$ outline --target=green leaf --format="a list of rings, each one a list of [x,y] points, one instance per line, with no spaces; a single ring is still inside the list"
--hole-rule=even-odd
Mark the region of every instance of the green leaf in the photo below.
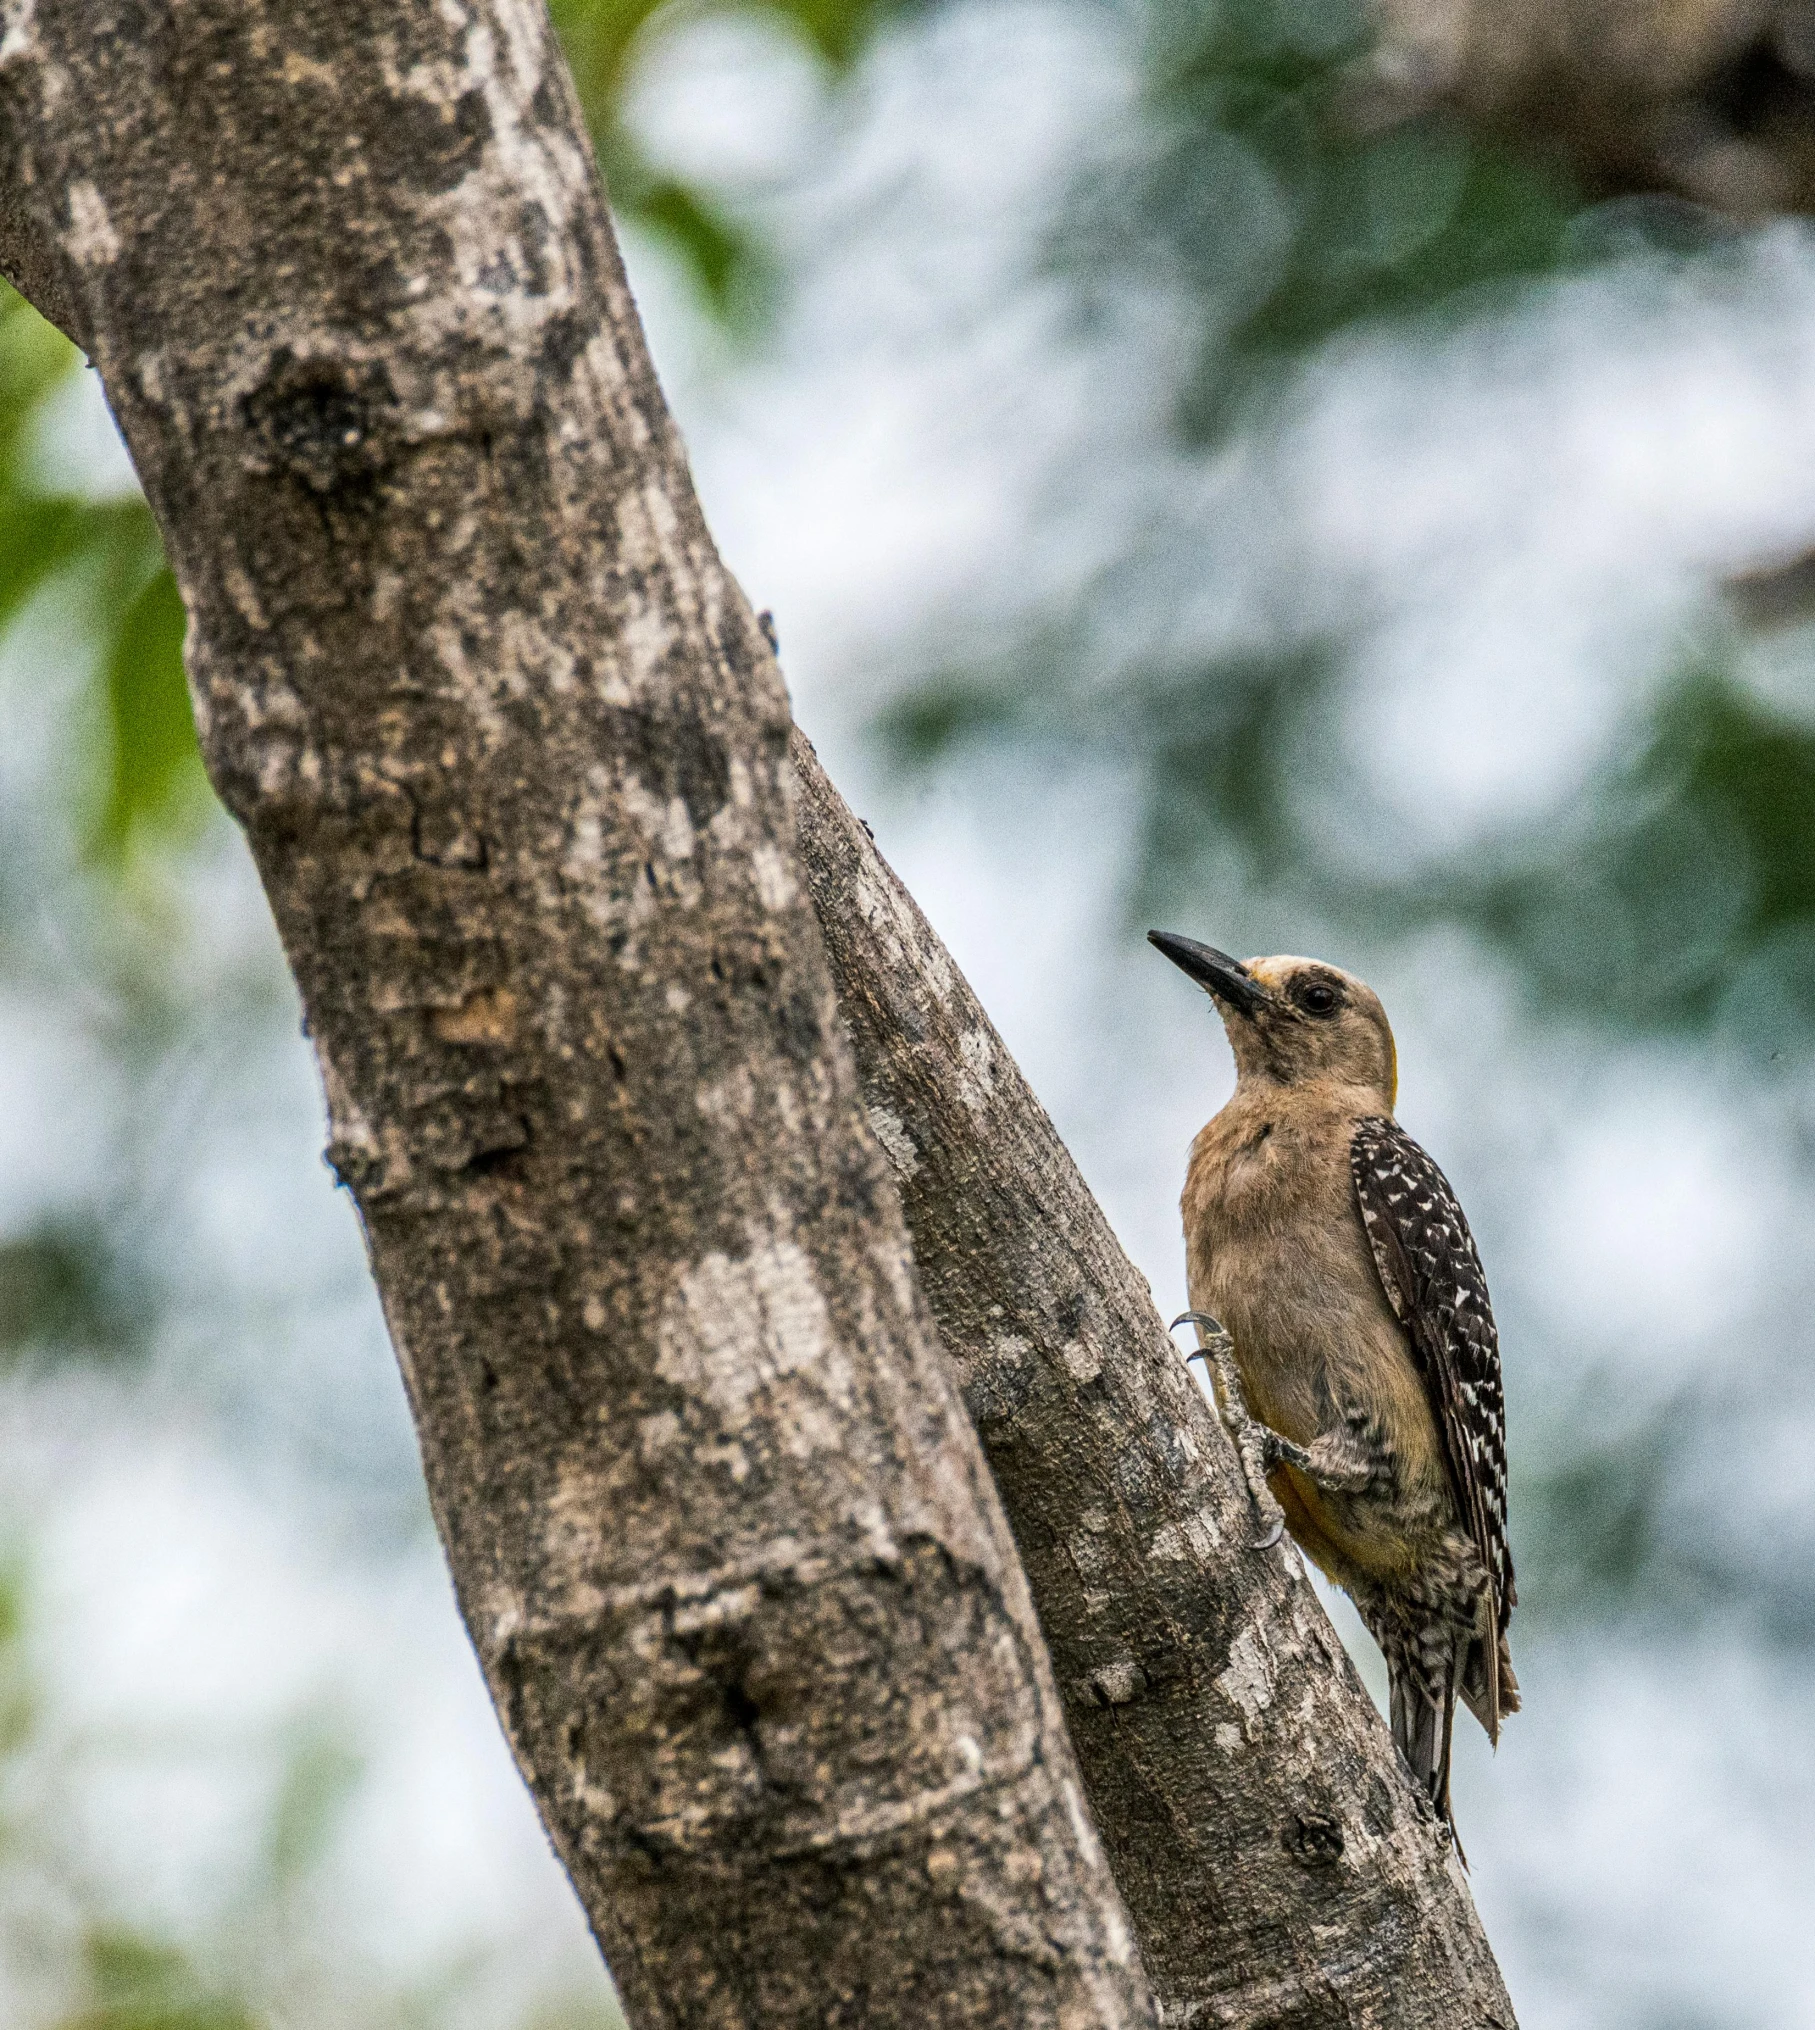
[[[638,37],[659,14],[677,15],[654,0],[554,0],[550,11],[589,124],[615,214],[657,236],[678,256],[711,313],[731,329],[755,330],[774,305],[777,262],[759,230],[734,218],[725,197],[650,167],[625,124],[625,98],[633,74]],[[712,12],[751,14],[786,24],[816,52],[836,77],[851,72],[885,20],[918,4],[920,0],[769,0],[769,4],[694,10],[680,18],[700,18]]]
[[[551,0],[550,12],[580,98],[596,137],[610,134],[619,124],[629,49],[639,30],[658,9],[661,0]]]
[[[631,210],[643,225],[679,253],[715,315],[728,326],[748,326],[756,322],[773,297],[774,261],[756,233],[738,224],[698,192],[671,178],[654,181],[636,193]]]
[[[106,790],[90,846],[96,858],[118,863],[137,829],[147,828],[180,834],[192,828],[208,799],[182,658],[186,618],[181,598],[169,569],[161,568],[120,613],[102,673],[110,747]]]
[[[1436,115],[1373,133],[1358,122],[1350,98],[1355,65],[1370,40],[1365,10],[1347,0],[1298,5],[1256,0],[1173,6],[1150,0],[1148,152],[1095,167],[1078,185],[1053,248],[1054,264],[1086,290],[1112,295],[1132,280],[1182,292],[1201,307],[1198,350],[1180,399],[1178,430],[1188,443],[1218,442],[1281,389],[1305,356],[1337,333],[1364,323],[1455,315],[1488,291],[1560,268],[1583,197],[1556,168],[1467,135],[1457,123]]]
[[[6,498],[0,493],[0,625],[9,620],[34,592],[56,572],[105,542],[105,531],[95,515],[81,502],[62,498]]]
[[[878,0],[783,0],[771,10],[795,25],[835,72],[842,75],[855,65],[882,22],[892,14],[908,11],[904,5],[878,4]]]
[[[8,285],[0,281],[0,465],[10,465],[17,441],[33,409],[57,384],[77,368],[80,357],[73,345]]]
[[[92,1927],[84,1939],[84,1961],[92,1998],[90,2005],[60,2020],[56,2030],[259,2030],[258,2019],[240,2002],[208,1993],[186,1956],[178,1949],[123,1927],[102,1924]]]
[[[22,1234],[0,1242],[0,1355],[16,1358],[26,1352],[104,1360],[128,1359],[143,1350],[148,1320],[155,1314],[156,1300],[124,1263],[104,1220],[96,1215],[47,1217]],[[0,1614],[0,1642],[4,1642],[7,1625]]]
[[[264,1849],[266,1870],[272,1883],[281,1888],[294,1883],[320,1860],[342,1819],[366,1765],[338,1728],[317,1721],[302,1728],[292,1745],[266,1830]]]
[[[950,672],[932,676],[891,703],[874,723],[873,731],[892,764],[899,769],[923,769],[950,757],[981,738],[1000,732],[1028,716],[1025,697],[964,673]]]

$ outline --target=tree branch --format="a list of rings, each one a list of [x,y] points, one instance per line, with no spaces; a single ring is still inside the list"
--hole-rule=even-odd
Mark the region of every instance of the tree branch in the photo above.
[[[212,780],[246,830],[301,989],[329,1100],[332,1162],[359,1202],[460,1603],[509,1737],[638,2024],[1128,2026],[1151,2018],[1136,1959],[1092,1835],[1019,1563],[924,1311],[892,1182],[865,1128],[815,921],[793,871],[786,697],[760,631],[711,547],[627,294],[580,121],[541,9],[525,0],[11,0],[0,12],[0,103],[13,191],[50,263],[14,272],[91,351],[159,522],[191,616],[186,660]]]
[[[1380,49],[1354,103],[1374,118],[1392,118],[1443,105],[1486,132],[1565,160],[1598,195],[1670,192],[1741,218],[1815,208],[1815,32],[1804,0],[1372,0],[1381,30]]]
[[[1512,2009],[1459,1871],[1289,1547],[1255,1553],[1253,1512],[1232,1449],[1065,1148],[947,952],[795,732],[803,861],[855,1046],[871,1121],[896,1170],[924,1288],[981,1437],[1035,1597],[1092,1806],[1166,2022],[1351,2030],[1360,2025],[1512,2026]]]

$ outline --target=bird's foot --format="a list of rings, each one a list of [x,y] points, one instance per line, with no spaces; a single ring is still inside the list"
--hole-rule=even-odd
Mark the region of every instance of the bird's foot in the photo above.
[[[1234,1445],[1262,1532],[1253,1544],[1256,1549],[1270,1549],[1280,1542],[1286,1527],[1284,1512],[1268,1484],[1268,1471],[1275,1462],[1291,1460],[1301,1449],[1252,1416],[1248,1409],[1236,1364],[1233,1339],[1221,1322],[1206,1313],[1186,1311],[1168,1329],[1174,1332],[1180,1324],[1193,1323],[1199,1328],[1200,1346],[1185,1358],[1206,1360],[1214,1377],[1219,1416]]]
[[[1340,1426],[1321,1433],[1308,1447],[1291,1449],[1295,1456],[1281,1454],[1304,1476],[1324,1491],[1345,1494],[1365,1493],[1380,1483],[1389,1470],[1369,1419],[1353,1412]]]

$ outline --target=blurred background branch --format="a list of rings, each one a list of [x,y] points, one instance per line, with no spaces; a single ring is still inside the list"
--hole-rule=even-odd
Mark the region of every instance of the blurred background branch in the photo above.
[[[1564,160],[1598,196],[1667,191],[1745,219],[1807,208],[1815,197],[1815,10],[1797,0],[1522,0],[1379,0],[1380,43],[1357,80],[1356,115],[1388,120],[1442,105],[1511,142]]]

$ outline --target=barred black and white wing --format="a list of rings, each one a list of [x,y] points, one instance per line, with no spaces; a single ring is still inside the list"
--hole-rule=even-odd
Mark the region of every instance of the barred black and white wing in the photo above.
[[[1350,1143],[1351,1164],[1359,1206],[1383,1288],[1413,1347],[1441,1434],[1461,1517],[1493,1587],[1491,1636],[1485,1648],[1490,1733],[1496,1731],[1500,1712],[1518,1701],[1515,1689],[1503,1703],[1497,1651],[1517,1596],[1507,1536],[1507,1482],[1504,1399],[1498,1338],[1481,1263],[1465,1216],[1441,1170],[1421,1147],[1391,1119],[1374,1117],[1358,1121]]]

